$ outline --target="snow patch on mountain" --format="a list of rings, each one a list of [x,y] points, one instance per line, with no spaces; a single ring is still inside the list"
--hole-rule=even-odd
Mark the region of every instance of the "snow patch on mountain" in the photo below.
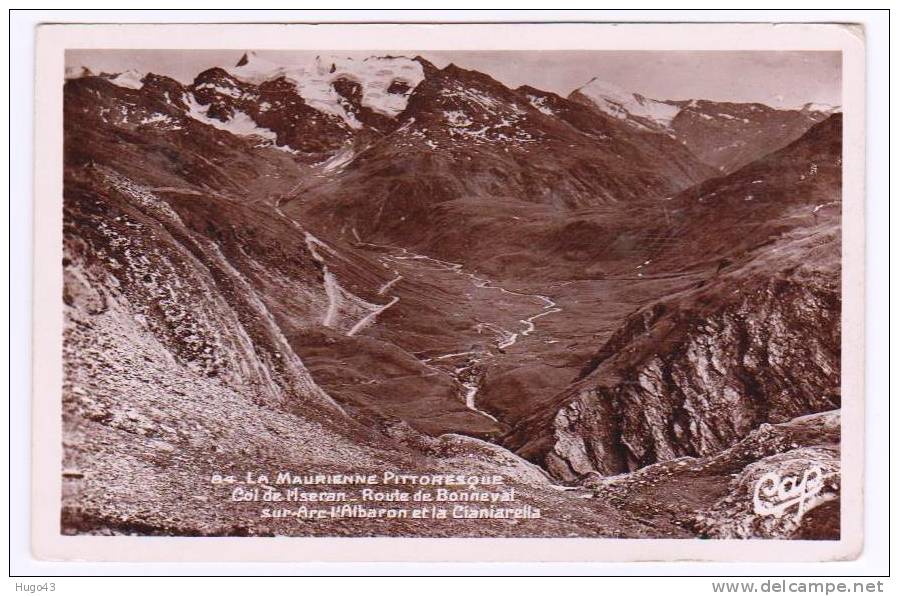
[[[178,125],[178,121],[170,116],[163,114],[154,112],[140,120],[139,124],[144,125],[152,125],[169,130],[180,130],[183,128]]]
[[[534,95],[527,95],[527,98],[530,104],[536,109],[542,113],[549,116],[554,116],[555,114],[546,104],[546,98]]]
[[[831,114],[841,111],[841,107],[822,103],[809,102],[803,105],[801,109],[803,111],[808,111],[821,112]]]
[[[361,86],[361,105],[373,111],[392,118],[404,111],[408,103],[409,96],[425,77],[421,64],[407,57],[371,57],[363,59],[316,57],[312,62],[281,66],[250,51],[229,73],[241,81],[257,84],[283,77],[294,84],[298,93],[308,105],[324,113],[339,117],[352,128],[362,127],[354,115],[347,110],[346,101],[334,88],[333,83],[341,79],[356,82]]]
[[[457,89],[445,89],[442,94],[448,97],[457,97],[461,96],[465,101],[476,104],[489,113],[500,107],[495,99],[489,95],[476,89],[466,88],[462,88],[461,95]],[[508,106],[514,108],[516,106]]]
[[[527,115],[524,109],[514,103],[504,101],[482,90],[468,87],[459,82],[452,82],[440,90],[440,103],[444,107],[443,119],[447,125],[443,132],[453,141],[473,142],[477,144],[515,144],[519,145],[536,141],[535,137],[540,135],[539,131],[527,126]],[[437,148],[425,129],[411,131],[410,136],[426,139],[425,143],[432,148]]]
[[[134,70],[127,70],[108,79],[111,83],[120,87],[138,90],[143,87],[143,82],[144,74]]]
[[[222,121],[208,116],[209,105],[200,104],[192,94],[184,94],[184,102],[188,107],[188,116],[202,123],[238,136],[256,136],[273,142],[278,138],[274,131],[260,126],[247,114],[236,109],[228,121]]]
[[[680,112],[681,108],[677,105],[651,99],[638,94],[626,91],[610,83],[594,78],[585,85],[577,90],[581,94],[590,100],[598,109],[619,119],[625,120],[632,116],[645,119],[664,128],[668,128],[676,115]]]
[[[340,171],[354,159],[355,153],[352,147],[347,147],[334,155],[320,164],[323,172],[334,173],[332,172]]]
[[[211,89],[216,93],[236,99],[243,99],[253,101],[257,100],[258,96],[250,93],[246,93],[235,87],[228,85],[211,83],[207,82],[201,84],[196,87],[197,90],[207,89]]]
[[[467,127],[474,123],[462,110],[452,110],[445,112],[446,119],[449,125],[455,127]]]

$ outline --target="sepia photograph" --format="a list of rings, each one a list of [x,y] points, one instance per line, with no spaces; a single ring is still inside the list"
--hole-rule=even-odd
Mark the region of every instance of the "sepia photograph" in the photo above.
[[[862,118],[858,95],[846,96],[847,78],[860,76],[839,43],[701,44],[649,43],[649,29],[631,42],[585,50],[570,46],[416,43],[429,29],[394,45],[390,38],[417,26],[391,25],[381,32],[382,45],[327,44],[327,28],[293,46],[263,39],[273,25],[212,43],[154,44],[112,27],[93,32],[89,44],[55,43],[59,122],[59,189],[60,245],[45,263],[60,280],[48,302],[59,321],[60,376],[34,382],[58,387],[39,423],[58,425],[58,442],[39,469],[54,476],[41,523],[66,544],[135,544],[150,537],[225,538],[274,545],[273,539],[328,539],[548,539],[534,558],[572,539],[593,539],[606,550],[594,551],[582,540],[578,557],[597,559],[638,539],[670,550],[621,551],[611,557],[719,558],[855,556],[860,539],[861,407],[858,337],[846,321],[858,321],[858,218],[858,173],[864,153],[848,149],[843,127]],[[462,40],[462,31],[433,25],[436,39]],[[356,556],[336,545],[324,558]]]
[[[495,52],[399,56],[282,52],[90,51],[68,53],[65,89],[65,340],[63,532],[184,535],[374,535],[839,538],[841,125],[839,52]],[[438,501],[446,518],[413,520],[409,503],[391,499],[421,489]],[[422,481],[439,469],[478,479],[439,485],[392,484],[380,478],[389,468]],[[260,490],[304,500],[243,501]],[[502,486],[479,484],[482,477],[503,476]],[[202,483],[217,474],[238,483]]]

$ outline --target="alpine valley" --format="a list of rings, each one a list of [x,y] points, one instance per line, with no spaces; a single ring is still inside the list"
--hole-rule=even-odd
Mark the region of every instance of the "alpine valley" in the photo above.
[[[839,535],[842,116],[838,108],[810,104],[792,111],[756,104],[650,99],[594,79],[565,97],[531,87],[509,88],[485,74],[451,65],[440,69],[421,57],[319,58],[302,64],[276,64],[249,51],[239,62],[200,72],[189,85],[154,73],[69,71],[65,80],[63,491],[62,527],[65,533],[182,535],[507,536],[838,539]],[[541,512],[533,519],[337,519],[326,522],[260,516],[209,478],[275,470],[304,474],[454,473],[503,477],[518,502]],[[790,478],[812,467],[828,478],[805,515],[765,516],[752,507],[758,479],[772,471]]]

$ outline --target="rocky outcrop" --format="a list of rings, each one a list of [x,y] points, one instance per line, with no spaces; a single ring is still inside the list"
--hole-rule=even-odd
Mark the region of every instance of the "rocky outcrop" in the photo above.
[[[764,424],[733,446],[713,456],[702,458],[683,457],[645,467],[634,473],[605,477],[592,473],[582,483],[596,492],[596,497],[616,504],[624,510],[637,515],[661,530],[686,530],[702,538],[839,539],[840,467],[840,410],[835,410],[799,417],[780,424]]]
[[[606,474],[616,474],[682,456],[708,456],[727,448],[764,422],[780,422],[808,413],[833,409],[840,405],[839,276],[833,269],[813,282],[809,281],[811,270],[796,263],[769,278],[759,278],[746,268],[740,268],[673,300],[662,301],[631,316],[625,325],[611,338],[583,373],[583,377],[566,393],[549,421],[551,437],[545,442],[526,440],[519,451],[529,457],[541,457],[548,470],[561,479],[572,480],[593,470]],[[540,422],[532,421],[521,434],[531,433]]]
[[[765,538],[788,539],[839,539],[840,533],[839,517],[840,505],[840,456],[838,447],[830,446],[798,448],[767,457],[745,467],[730,484],[728,494],[708,509],[698,513],[694,518],[694,526],[702,537],[728,539]],[[781,500],[774,491],[781,491],[784,481],[794,494]]]
[[[308,160],[322,160],[347,143],[353,142],[354,133],[340,117],[330,114],[323,113],[310,106],[298,92],[294,84],[282,77],[255,84],[240,80],[221,68],[213,68],[199,74],[186,90],[195,100],[196,104],[194,108],[225,124],[238,119],[249,119],[259,127],[272,133],[276,145],[295,152],[299,157]]]

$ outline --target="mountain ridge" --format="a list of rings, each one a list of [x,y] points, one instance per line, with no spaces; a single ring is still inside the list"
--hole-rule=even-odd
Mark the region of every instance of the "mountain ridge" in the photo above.
[[[666,134],[680,141],[708,165],[726,173],[798,137],[805,128],[840,109],[810,102],[798,109],[779,109],[757,103],[712,102],[696,100],[658,100],[627,91],[595,77],[568,95],[567,99],[585,105],[637,129]],[[247,51],[233,67],[218,70],[246,84],[260,85],[282,80],[284,85],[275,88],[284,93],[291,84],[303,105],[318,112],[322,118],[336,117],[342,126],[356,129],[367,126],[388,131],[392,128],[390,120],[397,121],[406,109],[411,95],[427,74],[442,73],[458,76],[471,76],[474,72],[501,86],[491,77],[450,64],[440,70],[422,57],[372,56],[360,60],[316,56],[311,63],[283,66]],[[121,73],[94,75],[89,69],[69,67],[67,77],[102,76],[123,86],[140,89],[142,75],[134,71]],[[747,148],[730,147],[723,141],[740,142],[739,136],[748,137],[771,125],[763,120],[771,119],[772,114],[781,115],[773,125],[787,129],[752,141]],[[367,64],[370,60],[396,62],[391,68],[371,71]],[[287,140],[291,135],[280,133],[278,145],[296,148],[299,139]],[[518,90],[529,89],[541,95],[560,96],[524,85]],[[736,131],[739,123],[752,125]],[[200,73],[191,85],[196,88],[198,78],[205,73]],[[353,106],[353,92],[358,95]]]

